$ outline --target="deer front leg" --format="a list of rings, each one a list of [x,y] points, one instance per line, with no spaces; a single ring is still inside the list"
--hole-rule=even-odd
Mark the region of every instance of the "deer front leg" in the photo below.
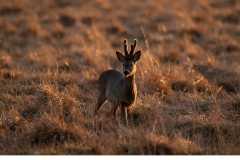
[[[128,106],[123,102],[121,102],[121,110],[122,118],[122,122],[124,126],[128,126],[127,116]]]

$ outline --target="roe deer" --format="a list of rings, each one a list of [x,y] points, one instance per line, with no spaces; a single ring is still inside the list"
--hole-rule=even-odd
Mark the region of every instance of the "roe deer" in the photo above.
[[[138,51],[134,54],[137,43],[137,42],[136,38],[133,45],[131,45],[131,50],[128,54],[128,51],[127,40],[124,40],[124,49],[125,55],[119,52],[116,52],[117,57],[119,61],[123,62],[123,75],[121,72],[114,70],[109,70],[105,71],[99,76],[98,83],[98,90],[97,105],[94,112],[94,115],[97,115],[97,113],[107,100],[110,102],[112,107],[111,112],[111,113],[115,120],[117,111],[117,110],[120,105],[122,118],[122,122],[126,127],[128,124],[127,120],[127,116],[128,108],[133,105],[134,105],[136,99],[137,93],[137,88],[135,83],[136,63],[140,58],[141,54],[140,50]]]

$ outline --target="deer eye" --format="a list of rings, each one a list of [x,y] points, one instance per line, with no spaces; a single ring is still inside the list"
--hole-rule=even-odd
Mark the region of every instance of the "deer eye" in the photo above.
[[[133,65],[131,62],[130,66],[132,67]]]

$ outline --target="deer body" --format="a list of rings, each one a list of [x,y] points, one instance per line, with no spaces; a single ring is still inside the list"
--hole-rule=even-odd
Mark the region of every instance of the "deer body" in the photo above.
[[[131,49],[130,54],[128,54],[127,47],[127,42],[128,41],[124,40],[124,44],[125,56],[120,53],[121,52],[116,52],[118,58],[122,63],[123,61],[123,75],[121,72],[114,70],[109,70],[105,71],[99,76],[98,83],[98,91],[97,106],[96,106],[94,114],[96,115],[98,111],[104,104],[107,100],[111,103],[112,107],[112,108],[111,112],[113,117],[115,118],[118,107],[120,106],[121,110],[122,117],[122,121],[124,125],[127,125],[127,116],[128,108],[134,104],[136,100],[137,92],[137,88],[135,83],[136,63],[139,59],[142,52],[138,51],[133,55],[136,46],[137,40],[134,41],[134,45],[131,45]]]
[[[128,104],[131,104],[135,102],[137,91],[136,85],[133,79],[134,79],[134,75],[130,77],[126,78],[125,77],[123,74],[115,70],[107,70],[100,75],[98,83],[102,85],[98,87],[101,89],[99,90],[104,90],[105,94],[105,96],[108,100],[109,102],[114,103],[120,105],[120,102],[124,102]]]

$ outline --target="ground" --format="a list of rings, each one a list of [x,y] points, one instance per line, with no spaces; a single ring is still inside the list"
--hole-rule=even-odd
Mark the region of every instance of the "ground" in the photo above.
[[[102,0],[29,0],[0,0],[0,142],[0,154],[34,154],[71,154],[121,155],[162,154],[196,154],[207,155],[212,154],[225,155],[240,154],[240,16],[240,0],[208,0],[203,1],[183,0],[144,0],[124,1]],[[133,43],[134,38],[138,40],[137,49],[142,51],[141,59],[137,63],[136,83],[138,88],[138,95],[136,103],[129,111],[129,126],[125,127],[121,125],[120,113],[117,114],[117,124],[113,122],[109,114],[111,109],[110,104],[106,103],[99,112],[97,118],[93,116],[97,93],[97,79],[104,70],[111,69],[122,70],[122,64],[117,59],[115,51],[123,52],[123,39],[128,39],[129,43]]]

